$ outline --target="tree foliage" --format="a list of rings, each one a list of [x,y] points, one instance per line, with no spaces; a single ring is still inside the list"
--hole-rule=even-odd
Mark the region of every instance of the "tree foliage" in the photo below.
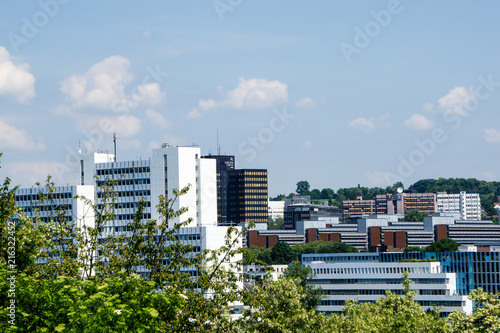
[[[428,214],[424,212],[421,212],[417,209],[411,209],[413,210],[409,210],[405,211],[404,220],[404,221],[411,222],[423,222],[424,218],[424,217],[428,216]]]
[[[296,193],[297,193],[302,196],[309,195],[310,193],[310,186],[308,181],[298,181],[296,185]]]
[[[287,243],[283,242],[277,242],[275,246],[271,249],[271,258],[273,262],[273,264],[288,264],[293,261],[297,260],[297,255],[291,247]]]
[[[268,223],[268,230],[283,230],[284,228],[284,218],[280,217],[274,219],[270,217],[269,216]]]
[[[432,243],[427,247],[425,248],[425,252],[455,252],[457,251],[460,244],[453,240],[448,238],[442,238],[438,241],[436,241]]]
[[[300,263],[295,263],[288,268],[283,274],[283,278],[291,278],[296,279],[302,288],[305,295],[302,301],[303,305],[307,310],[314,309],[320,304],[321,298],[323,294],[323,290],[312,285],[307,282],[313,277],[312,269],[308,266],[306,266]]]

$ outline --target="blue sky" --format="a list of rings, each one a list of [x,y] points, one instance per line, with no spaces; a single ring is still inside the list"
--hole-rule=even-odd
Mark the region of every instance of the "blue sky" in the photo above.
[[[51,174],[56,182],[64,184],[68,169],[67,156],[78,149],[112,151],[112,131],[118,134],[118,160],[149,158],[151,149],[164,142],[181,145],[198,144],[204,153],[216,153],[216,134],[218,129],[221,152],[236,155],[237,168],[268,168],[270,195],[293,192],[297,181],[308,180],[313,188],[361,186],[386,186],[400,180],[406,185],[425,178],[458,177],[499,180],[498,168],[500,85],[499,3],[492,1],[369,1],[264,1],[232,0],[184,1],[114,1],[41,0],[4,2],[0,15],[0,151],[4,153],[0,177],[12,177],[14,184],[29,186]]]

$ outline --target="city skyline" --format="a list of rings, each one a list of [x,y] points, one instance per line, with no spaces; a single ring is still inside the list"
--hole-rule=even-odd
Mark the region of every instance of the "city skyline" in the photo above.
[[[159,148],[163,142],[175,145],[200,145],[202,155],[217,154],[219,141],[222,154],[234,155],[237,168],[268,169],[269,195],[294,192],[296,181],[307,180],[313,188],[338,188],[355,186],[384,187],[401,180],[406,187],[420,179],[444,177],[499,180],[498,156],[495,152],[500,142],[499,108],[500,96],[499,46],[495,43],[500,27],[495,15],[500,7],[495,1],[426,3],[407,1],[375,1],[367,3],[276,1],[272,3],[220,0],[192,4],[151,1],[146,4],[112,1],[104,3],[95,1],[42,0],[5,4],[0,17],[0,149],[2,153],[0,176],[12,178],[14,184],[29,187],[51,174],[59,185],[66,185],[65,176],[70,165],[68,156],[79,149],[113,151],[113,133],[117,132],[118,162],[151,157],[151,148]]]

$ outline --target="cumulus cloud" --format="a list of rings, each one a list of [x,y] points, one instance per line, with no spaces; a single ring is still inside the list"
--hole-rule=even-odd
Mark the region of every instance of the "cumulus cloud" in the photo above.
[[[143,31],[140,37],[141,40],[148,40],[152,39],[153,35],[152,37],[152,32],[147,30]]]
[[[295,103],[295,107],[300,108],[313,108],[317,105],[316,104],[311,98],[307,97],[306,97],[299,100]]]
[[[403,123],[405,126],[416,130],[428,130],[434,128],[435,124],[430,120],[424,116],[420,114],[416,113],[417,114],[414,114],[407,120]]]
[[[365,175],[368,181],[372,186],[383,187],[394,184],[397,180],[396,179],[397,177],[393,173],[385,171],[367,171]]]
[[[118,116],[97,116],[89,118],[86,122],[83,123],[84,128],[83,129],[91,131],[98,131],[103,134],[107,134],[116,133],[120,137],[131,137],[139,133],[142,127],[140,119],[130,115],[122,115]]]
[[[0,119],[0,149],[9,149],[32,150],[42,150],[46,147],[40,139],[36,141],[24,130],[13,127],[8,124]]]
[[[262,109],[275,107],[288,101],[288,89],[287,85],[277,80],[270,81],[266,79],[259,79],[255,78],[247,80],[244,78],[239,78],[238,86],[235,89],[225,92],[220,87],[219,89],[223,96],[222,100],[217,101],[213,99],[199,101],[198,105],[191,110],[188,115],[189,120],[202,116],[204,112],[222,108],[229,108],[238,110],[249,109]]]
[[[10,54],[4,47],[0,46],[0,96],[3,95],[13,99],[20,103],[27,103],[35,97],[35,86],[34,88],[35,78],[29,71],[29,66],[26,64],[14,64],[11,60]]]
[[[125,90],[126,86],[131,83],[134,77],[128,70],[130,64],[129,60],[121,56],[111,56],[94,65],[84,75],[73,75],[62,81],[60,89],[68,101],[72,104],[72,108],[82,108],[86,107],[119,111],[127,111],[145,105],[157,105],[163,102],[164,95],[161,91],[158,83],[147,83],[140,85],[135,88],[133,93],[126,95]]]
[[[440,98],[438,101],[439,108],[446,114],[455,115],[467,115],[471,106],[474,105],[476,97],[474,92],[472,88],[467,89],[466,87],[458,86],[451,89],[448,94]]]
[[[434,109],[434,104],[432,102],[428,102],[423,105],[422,104],[422,108],[424,112],[428,112],[428,113],[433,111]]]
[[[170,127],[170,123],[164,118],[162,114],[152,109],[150,109],[146,111],[146,115],[151,121],[154,125],[160,127],[160,128],[165,129]]]
[[[500,142],[500,131],[498,131],[494,129],[485,129],[484,132],[484,140],[489,143],[496,143]]]
[[[376,130],[376,127],[374,123],[372,118],[371,118],[360,117],[350,122],[349,127],[358,130],[362,131],[368,134]]]

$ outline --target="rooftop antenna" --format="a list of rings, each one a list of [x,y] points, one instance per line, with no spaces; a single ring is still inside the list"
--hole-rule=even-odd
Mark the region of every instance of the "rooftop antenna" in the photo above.
[[[218,133],[218,128],[217,131],[217,155],[221,155],[220,150],[219,140]]]
[[[117,157],[116,144],[116,140],[117,138],[116,133],[117,132],[113,133],[113,137],[114,149],[114,162],[118,161],[117,160],[116,155]]]

